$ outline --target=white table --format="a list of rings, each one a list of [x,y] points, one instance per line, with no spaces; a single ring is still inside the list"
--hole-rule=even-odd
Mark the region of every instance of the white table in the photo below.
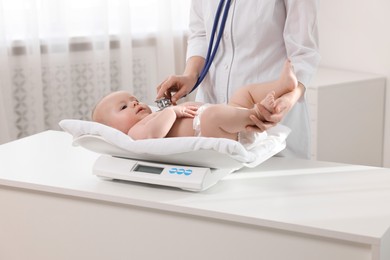
[[[49,131],[0,146],[0,260],[105,259],[246,259],[306,259],[327,260],[390,259],[390,169],[281,158],[272,158],[255,169],[245,169],[231,175],[209,190],[199,193],[188,192],[175,189],[148,185],[102,180],[91,174],[92,165],[98,154],[71,145],[71,137],[64,132]]]

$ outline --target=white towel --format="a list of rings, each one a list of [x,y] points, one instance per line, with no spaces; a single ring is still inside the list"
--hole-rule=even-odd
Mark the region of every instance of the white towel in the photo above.
[[[135,155],[139,158],[158,158],[169,157],[169,161],[174,161],[177,154],[184,154],[192,163],[201,153],[198,151],[206,151],[210,150],[232,158],[246,167],[255,167],[285,148],[286,144],[286,139],[290,132],[290,129],[282,125],[278,125],[268,130],[261,139],[257,140],[256,144],[247,150],[241,143],[233,140],[222,138],[192,137],[162,138],[155,139],[135,140],[118,130],[96,122],[68,119],[64,119],[59,124],[63,130],[72,135],[77,144],[83,145],[83,142],[77,142],[82,136],[98,137],[100,143],[102,140],[113,147],[99,148],[99,143],[88,145],[87,149],[108,154],[118,148],[123,151],[118,155],[125,156],[128,151],[128,157],[131,158]],[[202,156],[203,161],[196,164],[206,166],[213,165],[213,158]],[[205,160],[210,160],[210,162],[205,162]],[[222,162],[217,165],[224,164]],[[189,161],[185,160],[186,164]]]

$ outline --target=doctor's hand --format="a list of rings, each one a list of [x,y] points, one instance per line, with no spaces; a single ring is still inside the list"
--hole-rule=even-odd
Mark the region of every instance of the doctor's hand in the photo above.
[[[197,80],[197,76],[183,75],[173,75],[171,76],[170,76],[160,84],[157,88],[157,95],[156,99],[159,99],[164,97],[170,99],[175,106],[176,102],[181,98],[186,95],[191,91],[195,84]]]
[[[303,91],[302,86],[293,91],[286,94],[280,97],[275,100],[275,104],[274,111],[270,112],[264,106],[260,104],[255,104],[255,108],[259,114],[263,115],[264,121],[255,116],[251,114],[250,118],[255,125],[246,127],[246,131],[252,131],[261,132],[265,131],[281,122],[298,100],[301,95],[302,95]]]

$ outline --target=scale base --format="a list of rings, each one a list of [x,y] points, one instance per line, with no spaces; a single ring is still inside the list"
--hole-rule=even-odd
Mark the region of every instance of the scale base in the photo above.
[[[128,158],[122,158],[105,155],[101,155],[96,161],[93,167],[93,174],[107,180],[120,180],[158,185],[178,188],[184,190],[196,192],[206,190],[213,186],[224,177],[239,169],[237,168],[224,168],[216,169],[204,167],[186,166],[181,165],[165,164],[160,163],[135,160]]]

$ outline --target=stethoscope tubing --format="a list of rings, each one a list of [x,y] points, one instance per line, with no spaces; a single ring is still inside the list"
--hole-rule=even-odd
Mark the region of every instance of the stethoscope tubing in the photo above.
[[[218,6],[217,11],[215,17],[209,44],[205,64],[198,78],[196,83],[192,89],[188,94],[194,91],[200,84],[203,80],[207,74],[210,67],[218,49],[220,42],[222,38],[230,6],[231,2],[231,0],[227,0],[226,3],[223,14],[218,33],[217,39],[214,47],[214,40],[216,33],[221,14],[224,4],[225,0],[221,0]]]

